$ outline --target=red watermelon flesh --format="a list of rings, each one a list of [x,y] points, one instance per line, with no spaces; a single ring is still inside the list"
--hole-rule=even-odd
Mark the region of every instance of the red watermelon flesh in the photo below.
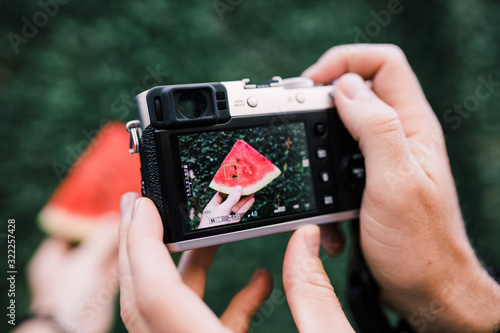
[[[214,177],[209,187],[221,193],[230,194],[234,189],[238,185],[242,187],[242,195],[249,195],[258,191],[267,185],[282,173],[280,169],[258,151],[243,140],[237,140],[233,147],[224,160]]]
[[[121,195],[131,191],[140,192],[141,177],[139,156],[130,154],[128,150],[129,136],[122,122],[110,122],[99,131],[86,149],[73,165],[69,173],[55,191],[49,201],[39,214],[39,223],[42,229],[51,235],[71,240],[81,240],[100,223],[107,222],[114,222],[119,223],[120,217],[119,206]]]

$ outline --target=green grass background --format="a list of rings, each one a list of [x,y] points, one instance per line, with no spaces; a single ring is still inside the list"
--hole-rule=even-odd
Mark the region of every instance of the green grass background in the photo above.
[[[232,80],[249,77],[256,82],[262,82],[274,75],[297,76],[329,47],[360,40],[356,31],[375,27],[372,13],[387,9],[387,1],[368,1],[241,0],[221,17],[216,11],[212,0],[200,1],[131,0],[115,1],[73,1],[61,6],[54,17],[15,52],[6,37],[10,31],[20,35],[24,16],[29,20],[42,8],[36,1],[0,1],[0,55],[1,183],[1,251],[6,254],[7,218],[16,218],[16,248],[18,271],[22,272],[29,258],[44,237],[35,224],[35,216],[60,181],[51,164],[69,165],[88,142],[87,134],[96,130],[105,119],[132,119],[132,111],[129,105],[133,95],[153,84],[165,84]],[[375,43],[395,43],[402,47],[415,71],[432,106],[443,124],[452,167],[469,234],[478,253],[487,265],[500,266],[500,138],[499,87],[458,125],[442,118],[447,110],[474,94],[480,76],[500,81],[500,4],[484,0],[427,2],[401,0],[402,10],[365,40]],[[289,233],[235,243],[222,246],[209,274],[206,302],[219,315],[231,298],[246,282],[256,268],[264,267],[273,274],[276,293],[282,292],[281,264]],[[255,325],[254,332],[292,332],[296,330],[286,303],[279,303],[265,315],[262,325]],[[347,265],[349,250],[337,259],[324,259],[325,267],[341,300],[345,299]],[[23,274],[18,274],[17,306],[19,316],[29,305],[29,294]],[[148,68],[157,68],[169,74],[143,84]],[[7,306],[6,281],[4,277],[0,280],[2,307]],[[114,328],[115,332],[125,331],[118,318]],[[5,271],[6,255],[1,254],[2,277]],[[7,324],[4,316],[0,328]]]

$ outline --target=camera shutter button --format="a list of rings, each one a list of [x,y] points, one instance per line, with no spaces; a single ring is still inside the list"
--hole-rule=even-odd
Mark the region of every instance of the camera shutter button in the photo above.
[[[255,97],[252,96],[247,99],[247,103],[251,108],[252,106],[252,108],[257,106],[258,105],[258,101],[256,97]]]

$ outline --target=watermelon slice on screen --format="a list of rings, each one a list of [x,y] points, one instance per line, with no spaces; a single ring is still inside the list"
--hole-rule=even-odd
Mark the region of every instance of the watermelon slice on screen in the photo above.
[[[121,195],[131,191],[140,192],[141,180],[139,155],[132,155],[128,152],[129,136],[122,122],[111,122],[101,128],[86,149],[73,165],[69,173],[56,189],[49,201],[39,214],[38,218],[41,229],[54,236],[70,240],[78,241],[82,239],[101,223],[106,222],[114,222],[119,223],[120,217],[119,206]]]
[[[243,140],[237,140],[231,150],[223,161],[221,166],[216,173],[209,187],[221,193],[230,194],[234,189],[238,185],[242,187],[242,195],[249,195],[258,191],[267,185],[282,173],[280,169],[258,151]]]

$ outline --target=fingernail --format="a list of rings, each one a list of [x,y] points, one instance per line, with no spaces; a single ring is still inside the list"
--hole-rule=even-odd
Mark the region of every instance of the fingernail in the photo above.
[[[315,256],[319,256],[320,242],[320,232],[319,227],[315,225],[310,225],[312,226],[307,226],[305,232],[305,237],[306,245],[311,254]]]
[[[366,99],[371,96],[370,91],[365,82],[359,75],[350,73],[343,76],[338,87],[344,95],[348,98],[352,100],[361,100]]]
[[[132,211],[132,213],[131,217],[133,218],[138,211],[139,211],[139,207],[142,200],[140,199],[142,198],[139,198],[135,200],[134,207]]]
[[[132,204],[133,200],[133,195],[129,193],[125,193],[127,194],[122,195],[120,202],[120,212],[122,216],[127,212],[129,208]]]
[[[314,64],[312,65],[305,70],[301,75],[303,77],[308,77],[312,75],[316,70],[318,65]]]

